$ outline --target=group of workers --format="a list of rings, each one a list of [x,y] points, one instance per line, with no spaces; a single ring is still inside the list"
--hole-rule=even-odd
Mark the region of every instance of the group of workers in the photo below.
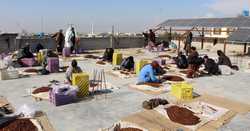
[[[66,32],[64,37],[63,30],[58,30],[60,31],[56,33],[51,37],[55,39],[57,47],[57,51],[60,55],[62,52],[64,47],[65,48],[70,48],[72,54],[74,50],[76,54],[77,50],[77,43],[78,41],[74,27],[69,27]]]
[[[177,57],[173,58],[178,68],[183,69],[188,69],[187,77],[191,78],[196,77],[200,67],[203,64],[208,74],[213,75],[217,75],[221,74],[219,67],[219,65],[225,65],[231,68],[236,69],[232,64],[229,58],[220,50],[217,51],[218,57],[218,62],[208,57],[209,56],[200,57],[195,47],[192,47],[191,43],[192,43],[193,36],[192,32],[189,32],[186,37],[184,49],[186,54],[179,52]],[[66,32],[65,37],[64,37],[62,29],[51,37],[55,39],[57,47],[57,53],[60,55],[65,47],[71,49],[71,54],[75,50],[76,42],[76,34],[74,28],[70,27]],[[162,81],[157,78],[157,74],[163,70],[157,61],[153,61],[152,63],[145,66],[141,69],[139,76],[139,83],[151,82],[155,82],[157,83]],[[71,82],[71,77],[72,73],[78,73],[82,72],[81,68],[77,65],[77,61],[73,60],[70,67],[66,70],[66,78],[70,84]],[[35,56],[31,53],[29,44],[28,44],[20,50],[17,55],[17,60],[19,63],[22,58],[32,58]],[[126,70],[130,71],[134,70],[134,64],[135,64],[133,56],[129,56],[123,60],[120,66],[122,70]],[[148,44],[148,46],[155,46],[156,38],[154,31],[149,29],[149,33],[142,33],[145,37],[145,41],[148,43],[153,43],[153,45]],[[111,62],[114,51],[115,50],[111,48],[107,48],[104,53],[102,60]],[[58,55],[49,50],[44,58],[47,59],[49,57],[58,57]],[[42,45],[39,43],[36,50],[44,49]],[[45,68],[47,65],[46,60],[44,60],[45,62],[41,64]]]
[[[218,62],[214,62],[216,61],[211,58],[210,59],[207,55],[202,58],[203,57],[199,57],[199,55],[195,47],[190,47],[190,51],[188,57],[181,52],[179,53],[177,57],[173,58],[175,61],[178,68],[183,69],[188,69],[188,72],[187,77],[189,78],[193,78],[198,76],[199,69],[202,64],[203,64],[205,68],[204,69],[207,73],[209,75],[220,75],[221,73],[221,71],[219,67],[221,65],[227,66],[231,68],[235,69],[234,66],[232,66],[231,62],[228,56],[227,56],[220,50],[217,51],[218,57]],[[157,70],[161,67],[157,61],[153,61],[152,63],[144,66],[141,70],[139,76],[138,84],[147,83],[160,83],[162,80],[158,78],[157,77]]]

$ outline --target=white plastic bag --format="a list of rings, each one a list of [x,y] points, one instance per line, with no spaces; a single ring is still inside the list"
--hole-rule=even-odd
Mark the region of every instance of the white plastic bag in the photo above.
[[[10,55],[5,57],[4,56],[3,63],[5,67],[8,67],[12,65],[12,56]]]
[[[234,71],[229,67],[225,65],[219,65],[219,69],[220,69],[222,75],[230,75],[234,74]]]
[[[34,118],[36,113],[36,109],[32,106],[29,106],[26,104],[22,105],[17,111],[17,115],[22,115],[26,118]]]

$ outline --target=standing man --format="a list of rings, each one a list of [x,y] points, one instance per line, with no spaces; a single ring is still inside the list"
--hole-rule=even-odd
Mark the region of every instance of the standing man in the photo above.
[[[75,73],[81,73],[82,71],[82,70],[78,65],[77,61],[76,60],[72,60],[71,65],[72,66],[69,66],[66,72],[66,78],[69,83],[72,84],[72,74]]]
[[[71,40],[72,44],[71,50],[72,54],[74,50],[76,54],[76,35],[74,27],[71,28],[72,34]]]
[[[148,44],[148,37],[150,35],[146,32],[141,33],[143,34],[144,38],[144,49]]]
[[[185,41],[185,45],[184,49],[186,52],[187,57],[189,52],[190,54],[190,50],[192,46],[191,43],[192,45],[193,36],[192,32],[188,32],[190,33],[188,34]]]
[[[71,50],[71,53],[73,53],[75,44],[76,42],[76,36],[75,29],[73,27],[69,27],[66,32],[65,37],[65,46],[63,47],[68,48],[72,49]]]
[[[149,36],[148,36],[150,41],[154,43],[155,45],[156,41],[156,36],[152,29],[150,29],[149,32]]]
[[[63,47],[64,37],[62,28],[61,30],[60,28],[59,32],[56,33],[51,37],[55,39],[57,47],[57,51],[60,55],[62,53]]]

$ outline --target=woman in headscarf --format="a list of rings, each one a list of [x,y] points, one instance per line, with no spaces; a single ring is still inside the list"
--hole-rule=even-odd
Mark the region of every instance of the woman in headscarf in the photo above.
[[[71,50],[71,54],[73,52],[75,44],[76,35],[75,31],[73,27],[69,27],[66,32],[65,37],[65,46],[64,47],[72,49]]]
[[[224,54],[221,50],[219,50],[217,51],[218,59],[218,65],[226,65],[230,67],[232,67],[232,64],[230,58]]]

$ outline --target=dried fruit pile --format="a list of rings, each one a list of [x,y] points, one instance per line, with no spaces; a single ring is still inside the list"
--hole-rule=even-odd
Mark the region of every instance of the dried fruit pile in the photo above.
[[[152,86],[153,87],[157,88],[161,87],[161,83],[144,83],[144,85]]]
[[[173,76],[169,75],[167,76],[163,76],[162,80],[163,79],[169,81],[180,82],[185,80],[181,77],[179,76]]]
[[[164,109],[167,111],[168,117],[169,117],[171,121],[181,124],[186,125],[195,125],[199,123],[200,122],[200,118],[196,116],[195,116],[193,112],[185,108],[177,106],[171,106],[171,107]]]
[[[129,75],[130,73],[126,71],[120,71],[120,73],[125,75]]]
[[[48,87],[42,87],[35,89],[32,93],[32,94],[36,94],[46,92],[50,92],[48,91],[52,88]]]
[[[92,55],[91,55],[87,55],[83,57],[85,58],[94,59],[98,59],[100,57]]]
[[[116,125],[114,129],[114,131],[143,131],[140,129],[129,127],[125,128],[121,128],[120,125]]]
[[[37,127],[28,119],[17,119],[13,121],[5,124],[3,125],[1,125],[0,130],[1,131],[38,131]]]
[[[96,64],[104,65],[107,64],[103,61],[97,61]]]
[[[160,55],[157,57],[164,58],[173,58],[169,55]]]
[[[25,70],[24,71],[24,72],[31,73],[38,73],[38,70],[36,69],[27,69]]]

